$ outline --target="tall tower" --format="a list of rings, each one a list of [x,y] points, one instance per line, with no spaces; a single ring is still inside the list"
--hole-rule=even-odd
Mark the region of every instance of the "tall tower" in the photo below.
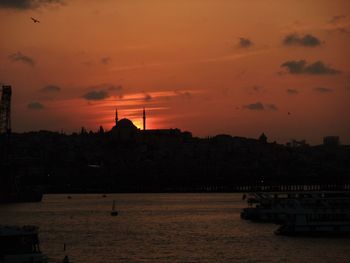
[[[118,112],[116,107],[115,114],[115,126],[117,126],[118,120]]]
[[[0,133],[11,133],[11,98],[12,90],[11,86],[2,86],[2,92],[0,106]]]
[[[145,108],[143,108],[143,130],[146,130],[146,115]]]

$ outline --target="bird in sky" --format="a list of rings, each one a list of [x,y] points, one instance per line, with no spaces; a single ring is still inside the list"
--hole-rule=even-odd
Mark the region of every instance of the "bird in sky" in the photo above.
[[[34,23],[40,23],[40,21],[32,17],[31,18]]]

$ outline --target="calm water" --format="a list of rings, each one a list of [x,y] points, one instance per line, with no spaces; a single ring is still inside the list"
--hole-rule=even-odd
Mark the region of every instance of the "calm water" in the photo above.
[[[283,262],[350,262],[350,239],[295,238],[275,236],[273,232],[277,225],[269,224],[256,224],[241,220],[239,215],[240,211],[245,205],[239,194],[110,194],[105,198],[100,195],[71,195],[73,199],[67,199],[67,195],[46,195],[41,203],[6,205],[0,206],[0,224],[34,224],[40,227],[41,250],[53,260],[63,260],[63,244],[67,243],[67,250],[71,260],[75,263],[142,262]],[[120,213],[116,218],[109,215],[114,198],[117,203],[117,208]]]

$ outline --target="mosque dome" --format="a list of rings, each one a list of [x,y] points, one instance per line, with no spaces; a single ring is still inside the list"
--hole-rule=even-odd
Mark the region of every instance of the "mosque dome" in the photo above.
[[[113,127],[111,132],[114,139],[119,140],[126,141],[135,139],[136,136],[138,132],[138,128],[133,124],[131,120],[124,118],[116,122],[116,125]]]
[[[116,126],[114,127],[117,127],[121,129],[129,129],[133,130],[138,128],[132,123],[132,121],[126,118],[124,118],[118,121]]]

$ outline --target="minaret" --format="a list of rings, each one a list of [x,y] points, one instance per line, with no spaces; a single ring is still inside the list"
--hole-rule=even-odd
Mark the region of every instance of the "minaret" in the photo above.
[[[118,112],[116,107],[115,114],[115,126],[117,126],[118,120]]]
[[[143,108],[143,130],[146,130],[146,115],[145,108]]]

